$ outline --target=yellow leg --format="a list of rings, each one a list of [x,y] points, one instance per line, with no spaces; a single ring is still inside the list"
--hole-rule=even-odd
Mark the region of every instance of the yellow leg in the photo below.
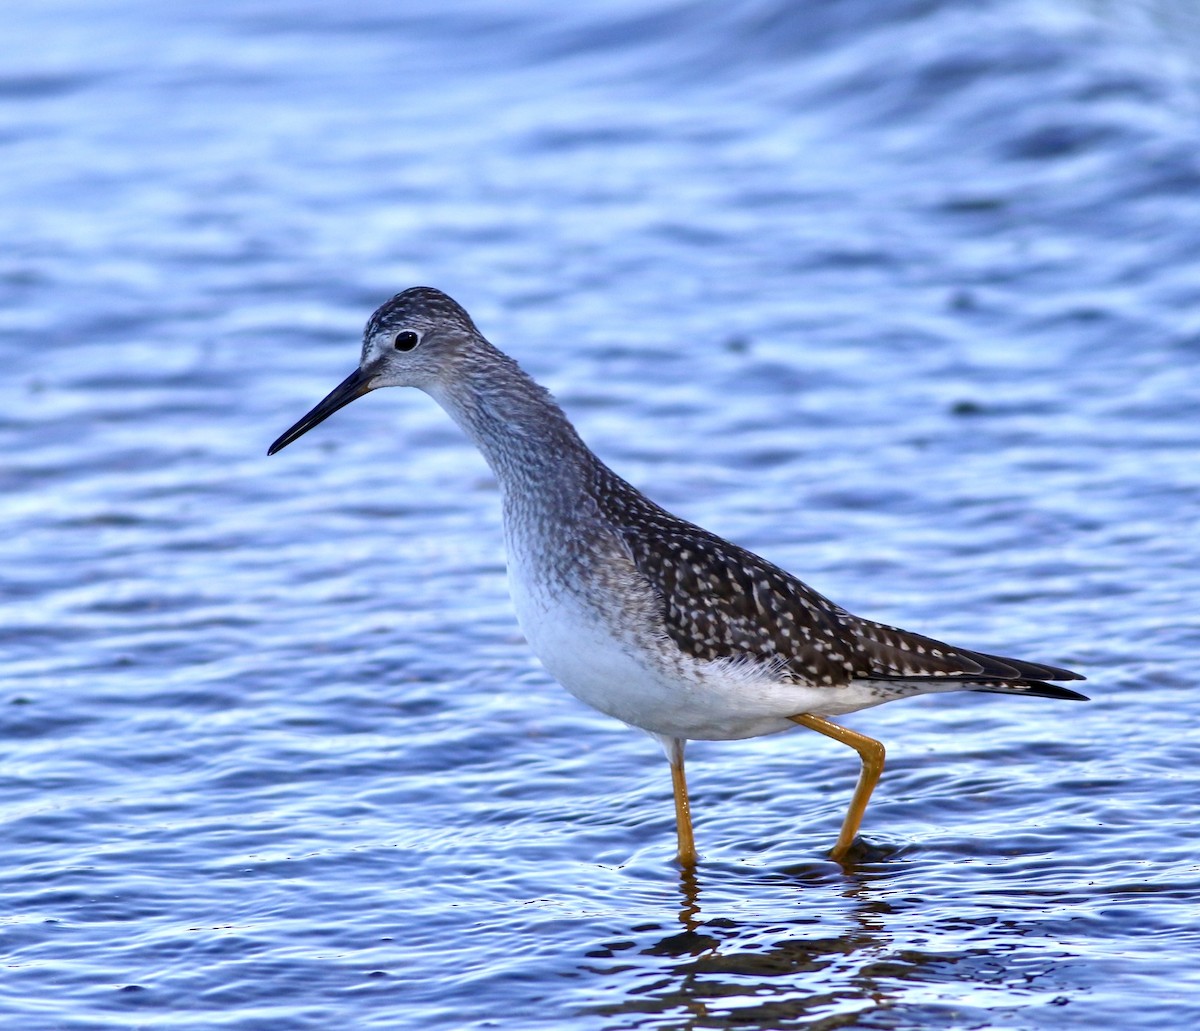
[[[671,769],[677,825],[678,845],[678,861],[687,868],[696,865],[697,856],[694,841],[687,788],[684,770],[684,740],[673,738],[668,749],[668,753]]]
[[[859,828],[872,793],[883,771],[885,756],[885,749],[881,742],[850,730],[823,718],[803,714],[789,717],[792,721],[854,748],[859,754],[862,764],[860,775],[840,833],[831,854],[832,858],[840,862],[845,858]]]

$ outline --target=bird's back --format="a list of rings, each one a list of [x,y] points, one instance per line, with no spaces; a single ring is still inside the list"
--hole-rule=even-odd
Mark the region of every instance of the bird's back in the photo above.
[[[855,681],[889,682],[920,690],[964,689],[1021,693],[1062,698],[1084,697],[1044,681],[1084,679],[1078,674],[1056,667],[954,647],[928,637],[857,617],[778,566],[662,509],[605,467],[599,467],[595,495],[598,506],[624,542],[637,569],[660,600],[662,628],[680,650],[700,660],[744,660],[776,667],[782,679],[817,687],[843,688]]]

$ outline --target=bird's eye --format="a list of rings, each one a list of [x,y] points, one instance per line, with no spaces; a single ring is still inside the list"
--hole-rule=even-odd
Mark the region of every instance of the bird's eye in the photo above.
[[[394,348],[399,351],[410,351],[418,345],[420,337],[414,331],[404,331],[397,334],[394,340]]]

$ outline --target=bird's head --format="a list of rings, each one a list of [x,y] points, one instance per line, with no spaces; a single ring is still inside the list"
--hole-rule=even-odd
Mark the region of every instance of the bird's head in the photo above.
[[[466,311],[447,295],[433,288],[416,287],[400,292],[376,310],[366,324],[359,367],[271,445],[268,454],[274,454],[323,421],[339,409],[374,389],[389,386],[412,386],[435,394],[439,384],[453,377],[457,368],[490,347],[479,333]]]

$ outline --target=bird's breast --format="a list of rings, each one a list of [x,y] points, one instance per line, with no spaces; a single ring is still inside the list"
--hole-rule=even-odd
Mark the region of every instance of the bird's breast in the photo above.
[[[541,542],[510,538],[508,561],[510,590],[520,625],[531,647],[549,673],[574,696],[596,710],[657,735],[699,740],[721,740],[760,736],[794,728],[787,716],[803,712],[828,713],[829,690],[786,682],[767,664],[747,661],[698,659],[684,653],[665,631],[662,601],[615,540],[610,546],[592,541],[569,549],[560,544],[548,552],[541,549]]]

